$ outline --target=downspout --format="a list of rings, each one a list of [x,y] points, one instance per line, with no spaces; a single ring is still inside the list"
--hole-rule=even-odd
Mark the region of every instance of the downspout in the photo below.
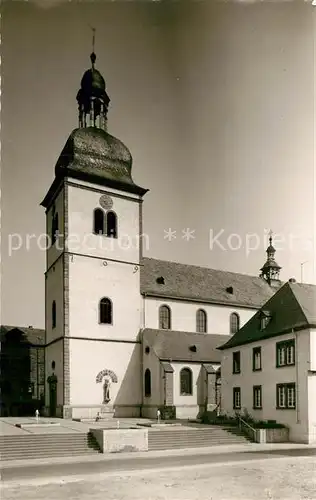
[[[143,296],[143,315],[142,319],[143,329],[146,328],[146,310],[145,312],[146,304],[146,293],[144,293]]]
[[[296,408],[296,423],[298,424],[300,423],[300,419],[299,398],[299,393],[300,391],[298,390],[299,386],[299,377],[298,356],[298,345],[297,341],[298,337],[297,332],[292,329],[292,333],[296,334],[295,335],[295,352],[294,350],[295,362],[296,381],[295,388]]]
[[[142,410],[144,402],[144,348],[143,341],[142,339],[141,346],[141,401],[140,416],[142,419]],[[144,294],[143,297],[142,317],[141,320],[142,324],[141,326],[141,330],[144,330],[145,326],[145,300],[146,294]],[[143,340],[143,335],[141,337]]]

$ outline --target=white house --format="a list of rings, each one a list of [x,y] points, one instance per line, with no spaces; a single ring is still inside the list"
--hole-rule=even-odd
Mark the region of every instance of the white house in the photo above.
[[[47,251],[47,267],[45,275],[46,313],[46,413],[72,418],[95,417],[98,412],[114,412],[116,416],[153,416],[161,406],[166,412],[175,407],[179,417],[196,417],[201,407],[216,405],[215,388],[220,358],[216,347],[237,331],[273,294],[280,283],[278,279],[279,266],[269,257],[262,271],[262,278],[145,258],[142,254],[142,221],[143,199],[147,190],[136,185],[131,177],[132,157],[127,147],[106,131],[107,112],[109,101],[103,77],[95,68],[95,54],[91,54],[92,67],[83,76],[77,98],[79,109],[79,127],[71,133],[55,167],[55,178],[42,203],[46,210],[47,232],[52,242]]]
[[[291,442],[316,443],[316,285],[297,284],[291,280],[280,288],[270,300],[233,336],[220,348],[222,352],[221,367],[221,412],[229,415],[246,412],[256,420],[274,420],[289,427]]]

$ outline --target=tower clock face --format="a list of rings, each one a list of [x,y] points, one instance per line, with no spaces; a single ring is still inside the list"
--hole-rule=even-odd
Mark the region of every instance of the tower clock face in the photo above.
[[[113,201],[111,197],[108,195],[102,195],[100,198],[99,203],[101,207],[107,210],[111,209],[113,205]]]

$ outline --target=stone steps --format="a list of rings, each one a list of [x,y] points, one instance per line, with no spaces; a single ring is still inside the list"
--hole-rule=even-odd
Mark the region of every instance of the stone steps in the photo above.
[[[183,429],[175,431],[169,430],[150,430],[148,436],[148,446],[150,451],[158,450],[177,449],[207,447],[222,445],[243,444],[249,441],[247,438],[236,430],[226,429],[216,427],[216,428],[189,429]]]
[[[1,460],[20,460],[42,458],[75,456],[100,453],[99,447],[95,439],[91,433],[75,433],[36,434],[6,435],[0,437],[0,450]],[[247,438],[242,435],[237,428],[224,428],[217,426],[207,426],[198,428],[194,427],[181,427],[173,426],[168,429],[158,428],[148,430],[148,451],[191,448],[208,447],[221,445],[240,444],[247,443]]]
[[[18,460],[66,456],[95,454],[101,452],[94,437],[89,433],[70,433],[68,434],[36,434],[18,435],[12,436],[8,435],[0,437],[0,450],[1,460]]]

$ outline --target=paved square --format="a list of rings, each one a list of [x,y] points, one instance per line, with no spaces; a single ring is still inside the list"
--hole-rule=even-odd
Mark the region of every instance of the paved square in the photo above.
[[[198,465],[190,467],[179,467],[166,470],[159,469],[146,471],[117,472],[86,476],[51,479],[35,479],[28,482],[3,485],[1,500],[115,500],[268,500],[312,500],[316,498],[316,458],[312,457],[286,458],[245,461],[233,464]]]

